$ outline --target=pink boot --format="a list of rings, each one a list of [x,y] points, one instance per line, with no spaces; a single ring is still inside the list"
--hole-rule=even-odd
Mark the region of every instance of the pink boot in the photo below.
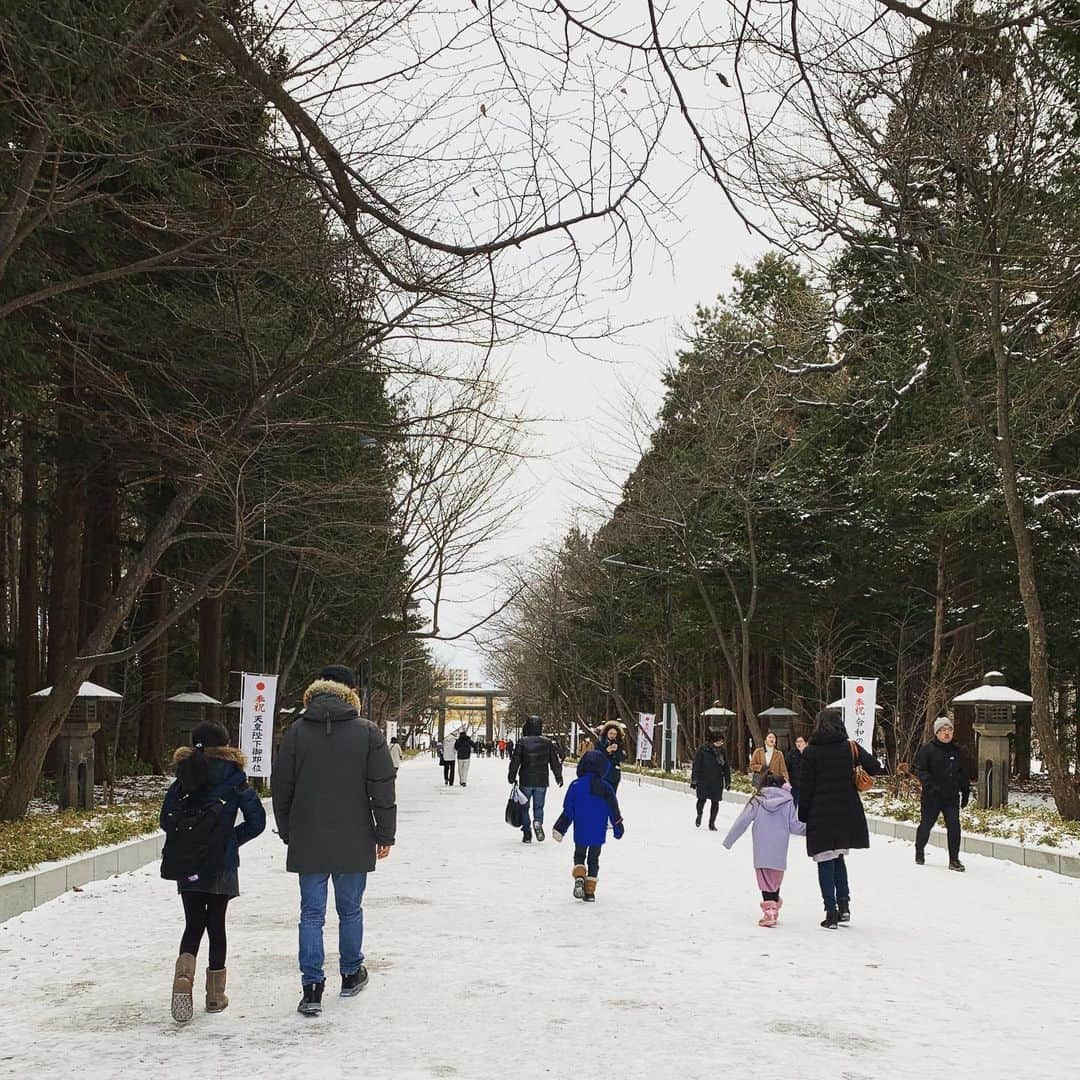
[[[762,916],[758,923],[759,927],[769,927],[776,924],[772,921],[771,911],[772,901],[761,901],[760,905],[762,912]]]
[[[776,925],[779,917],[780,911],[783,905],[783,899],[778,899],[775,903],[776,907],[775,916],[774,915],[773,925]]]

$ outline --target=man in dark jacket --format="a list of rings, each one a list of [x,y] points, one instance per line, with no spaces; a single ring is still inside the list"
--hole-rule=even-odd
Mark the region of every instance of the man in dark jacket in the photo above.
[[[795,808],[798,809],[799,804],[803,761],[803,754],[807,746],[807,740],[801,735],[796,738],[794,747],[786,752],[784,756],[788,771],[789,782],[791,786],[791,792]]]
[[[473,750],[475,745],[466,731],[462,729],[459,733],[454,743],[457,759],[458,775],[460,786],[467,786],[467,779]]]
[[[529,716],[524,723],[521,736],[514,748],[509,767],[508,779],[511,784],[518,782],[520,789],[527,799],[522,808],[523,843],[530,843],[532,839],[530,828],[530,805],[535,819],[534,829],[537,841],[544,841],[543,819],[546,794],[549,783],[549,768],[560,788],[563,784],[562,766],[552,740],[542,735],[542,720],[537,716]]]
[[[362,899],[368,873],[375,869],[376,860],[388,857],[396,832],[395,771],[385,739],[376,726],[361,716],[355,673],[345,666],[332,665],[304,692],[304,709],[283,738],[272,772],[273,806],[279,835],[288,847],[286,870],[299,874],[301,901],[299,956],[304,995],[297,1010],[306,1015],[319,1015],[325,981],[323,937],[328,881],[332,877],[339,922],[339,955],[343,997],[355,996],[369,980],[362,956]]]
[[[950,870],[962,872],[966,869],[959,858],[961,840],[960,809],[968,804],[970,793],[970,784],[968,764],[963,751],[953,741],[954,731],[952,721],[947,717],[939,717],[934,724],[934,739],[920,749],[916,757],[916,772],[922,785],[921,804],[921,818],[915,841],[915,858],[918,865],[925,864],[925,847],[939,814],[943,816],[946,824]]]
[[[710,800],[709,830],[717,831],[716,822],[719,806],[724,790],[731,788],[731,772],[725,750],[723,737],[719,734],[714,734],[709,742],[701,744],[693,759],[690,786],[697,794],[695,826],[700,828],[705,802]]]

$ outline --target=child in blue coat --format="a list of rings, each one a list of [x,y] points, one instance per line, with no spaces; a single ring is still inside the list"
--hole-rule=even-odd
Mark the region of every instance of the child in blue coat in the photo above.
[[[622,839],[624,827],[614,788],[604,777],[609,768],[609,763],[603,753],[592,749],[583,755],[577,766],[577,779],[570,784],[564,799],[563,811],[553,829],[553,838],[560,842],[572,823],[575,845],[573,875],[574,883],[573,896],[591,903],[595,900],[600,850],[605,841],[608,822],[612,823],[615,839]]]

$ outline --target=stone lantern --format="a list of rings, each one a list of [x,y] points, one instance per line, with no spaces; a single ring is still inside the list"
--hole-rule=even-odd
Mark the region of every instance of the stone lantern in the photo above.
[[[120,701],[123,695],[87,680],[80,685],[76,698],[55,741],[58,776],[58,804],[61,809],[91,809],[94,803],[95,763],[94,735],[100,728],[97,712],[99,701]],[[52,687],[48,687],[31,695],[35,700],[51,696]]]
[[[798,715],[795,711],[782,706],[774,706],[759,713],[759,719],[765,720],[767,724],[767,730],[775,734],[777,741],[777,748],[782,752],[787,751],[793,744],[793,724]]]
[[[997,670],[985,674],[983,684],[952,699],[954,710],[973,709],[976,740],[976,788],[979,805],[985,808],[1007,805],[1010,770],[1010,755],[1009,736],[1015,734],[1015,711],[1018,706],[1029,706],[1033,700],[1030,696],[1006,686],[1003,674]]]
[[[715,701],[711,707],[703,711],[700,716],[707,718],[706,723],[708,732],[720,732],[727,740],[730,736],[730,729],[731,721],[736,717],[736,713],[722,706],[719,701]]]
[[[197,725],[207,719],[207,710],[221,708],[222,702],[198,690],[177,693],[167,699],[167,703],[172,709],[175,718],[174,722],[175,736],[177,745],[186,745],[190,743],[192,732]]]

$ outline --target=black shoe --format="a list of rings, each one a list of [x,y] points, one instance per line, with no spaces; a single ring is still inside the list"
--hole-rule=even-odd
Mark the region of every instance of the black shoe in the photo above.
[[[838,910],[831,908],[826,909],[826,917],[820,924],[822,928],[831,929],[837,929],[839,922]]]
[[[534,832],[538,842],[543,842],[545,838],[545,835],[543,827],[541,823],[534,823]]]
[[[837,910],[838,916],[838,921],[841,925],[850,923],[850,914],[849,901],[838,901],[838,906]]]
[[[532,838],[530,832],[523,832],[522,842],[527,844],[532,842]]]
[[[718,831],[717,827],[714,822],[710,822],[708,826],[709,831]]]
[[[298,1012],[306,1016],[316,1016],[321,1015],[321,1004],[325,983],[319,983],[303,984],[303,996],[298,1006]]]
[[[342,983],[340,996],[345,997],[357,996],[366,986],[369,980],[367,969],[362,964],[356,973],[342,976]]]
[[[925,865],[925,856],[923,851],[916,850],[915,857],[915,861],[916,865]]]
[[[963,863],[957,859],[949,861],[949,870],[960,872],[965,872],[966,869]]]
[[[702,823],[702,813],[698,812],[696,816],[695,823],[695,827],[700,827]]]

